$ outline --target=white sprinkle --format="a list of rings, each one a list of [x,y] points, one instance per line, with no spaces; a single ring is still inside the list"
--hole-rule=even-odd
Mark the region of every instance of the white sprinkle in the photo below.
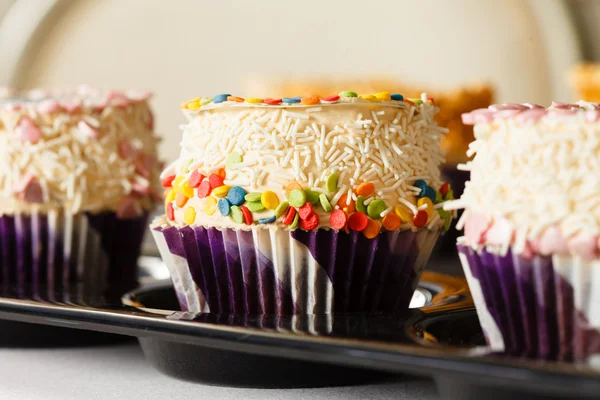
[[[409,208],[413,214],[414,215],[416,215],[418,212],[417,208],[410,202],[407,200],[401,197],[399,197],[398,200],[400,202]]]
[[[286,110],[283,111],[283,116],[286,117],[301,119],[306,120],[310,119],[310,116],[309,116],[305,114],[295,112],[291,112]]]
[[[367,205],[375,199],[375,197],[373,196],[371,196],[369,197],[363,201],[363,204],[366,206]]]
[[[390,205],[387,209],[382,212],[381,212],[380,216],[383,218],[384,217],[388,214],[393,210],[393,207],[391,206]]]
[[[306,108],[304,111],[308,113],[315,112],[317,112],[322,111],[322,107],[313,107],[309,108]]]
[[[333,206],[335,206],[342,195],[345,194],[346,191],[348,187],[346,185],[342,185],[342,186],[338,188],[338,190],[332,199],[331,198],[330,204]]]

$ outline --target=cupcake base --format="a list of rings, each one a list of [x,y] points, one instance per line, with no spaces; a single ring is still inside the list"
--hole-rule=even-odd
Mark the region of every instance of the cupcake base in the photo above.
[[[577,257],[535,255],[529,258],[514,254],[509,250],[506,255],[498,255],[483,249],[477,251],[465,245],[459,245],[458,250],[486,338],[492,349],[514,355],[549,360],[578,361],[588,361],[595,355],[600,354],[600,291],[600,261],[584,261]]]
[[[439,233],[427,230],[381,233],[376,239],[367,239],[360,233],[321,229],[314,231],[271,229],[238,230],[197,227],[169,228],[154,227],[152,231],[163,259],[169,268],[181,307],[184,311],[243,314],[319,314],[335,312],[401,312],[407,309],[418,280]]]
[[[38,297],[61,301],[69,301],[69,295],[76,286],[77,291],[86,295],[101,295],[118,296],[137,285],[137,262],[147,221],[147,216],[125,220],[119,219],[113,211],[94,214],[81,213],[74,215],[68,215],[58,212],[6,215],[0,216],[0,287],[6,291],[16,288],[18,297]]]

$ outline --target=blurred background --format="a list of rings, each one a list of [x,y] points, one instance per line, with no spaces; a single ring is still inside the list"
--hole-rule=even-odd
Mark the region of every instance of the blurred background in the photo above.
[[[571,101],[580,96],[572,90],[567,76],[572,67],[584,61],[600,60],[600,44],[596,39],[600,33],[600,0],[460,0],[446,1],[382,0],[360,1],[336,0],[304,0],[300,2],[265,0],[251,2],[230,0],[0,0],[0,86],[20,88],[74,86],[84,83],[103,88],[138,88],[153,90],[157,132],[163,137],[159,154],[166,162],[177,157],[180,137],[179,124],[185,121],[179,109],[180,102],[193,97],[227,93],[253,97],[306,94],[310,91],[326,95],[340,90],[369,91],[396,91],[412,97],[425,90],[436,98],[442,109],[438,122],[451,128],[451,133],[444,144],[448,154],[448,171],[464,159],[466,144],[472,140],[472,130],[460,123],[460,113],[496,102],[534,102],[548,105],[552,100]]]

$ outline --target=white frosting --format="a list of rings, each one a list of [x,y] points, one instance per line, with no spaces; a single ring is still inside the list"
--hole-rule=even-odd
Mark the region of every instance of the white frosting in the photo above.
[[[285,186],[295,180],[304,188],[327,194],[334,208],[341,195],[351,193],[360,183],[371,181],[375,187],[373,198],[383,199],[389,208],[407,202],[415,204],[415,195],[421,190],[412,186],[415,180],[422,179],[435,188],[440,187],[439,165],[445,160],[439,142],[448,129],[438,127],[433,118],[438,111],[436,106],[428,101],[414,107],[404,102],[393,101],[376,103],[356,98],[337,104],[267,106],[226,102],[196,110],[184,110],[190,122],[182,126],[183,133],[181,156],[163,172],[162,177],[175,174],[189,178],[193,170],[197,169],[205,175],[225,166],[226,156],[235,150],[243,156],[242,163],[226,169],[227,177],[224,184],[243,187],[249,192],[274,191],[281,201],[286,200]],[[247,228],[216,212],[210,217],[201,210],[206,199],[197,198],[196,192],[182,209],[175,209],[175,225],[184,226],[184,210],[190,206],[196,209],[195,225]],[[340,174],[337,192],[327,193],[326,179],[333,173]],[[328,214],[319,208],[320,226],[329,226]],[[272,211],[253,213],[255,220],[272,215]],[[443,224],[443,220],[434,220],[438,213],[434,213],[430,228]]]
[[[61,93],[59,97],[49,98],[47,92],[34,91],[28,93],[24,100],[11,98],[0,104],[0,214],[6,214],[64,209],[71,213],[82,211],[97,212],[107,210],[117,211],[122,217],[130,217],[152,208],[157,191],[158,167],[156,148],[157,138],[153,132],[152,114],[145,96],[126,95],[116,92],[95,92],[88,97],[83,93]]]
[[[495,243],[506,248],[512,241],[517,253],[524,253],[527,242],[537,240],[551,226],[558,227],[563,238],[567,240],[578,237],[595,238],[600,232],[600,122],[586,120],[585,113],[581,111],[564,117],[557,115],[527,121],[517,118],[496,118],[489,122],[476,125],[474,131],[476,140],[470,144],[469,155],[475,155],[473,160],[460,167],[472,173],[461,199],[446,203],[445,209],[467,208],[469,215],[476,215],[493,220],[507,220],[515,233],[502,239],[506,243]]]

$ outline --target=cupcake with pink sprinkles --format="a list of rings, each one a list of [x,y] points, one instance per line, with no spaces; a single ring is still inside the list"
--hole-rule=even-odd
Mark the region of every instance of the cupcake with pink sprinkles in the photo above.
[[[445,204],[447,210],[466,209],[457,226],[465,231],[458,243],[459,253],[488,342],[492,349],[534,358],[563,360],[592,361],[600,351],[600,308],[597,294],[600,290],[600,105],[581,101],[575,104],[553,103],[550,108],[529,104],[502,104],[464,114],[463,122],[474,125],[475,141],[470,144],[468,155],[474,159],[459,167],[471,171],[471,177],[461,198]]]
[[[24,93],[11,92],[0,98],[0,287],[17,287],[23,296],[46,293],[66,293],[76,286],[86,293],[117,293],[130,288],[136,284],[136,266],[148,213],[156,204],[159,169],[156,156],[157,139],[153,132],[153,116],[148,104],[149,94],[134,92],[100,91],[81,86],[78,90],[36,90]]]

